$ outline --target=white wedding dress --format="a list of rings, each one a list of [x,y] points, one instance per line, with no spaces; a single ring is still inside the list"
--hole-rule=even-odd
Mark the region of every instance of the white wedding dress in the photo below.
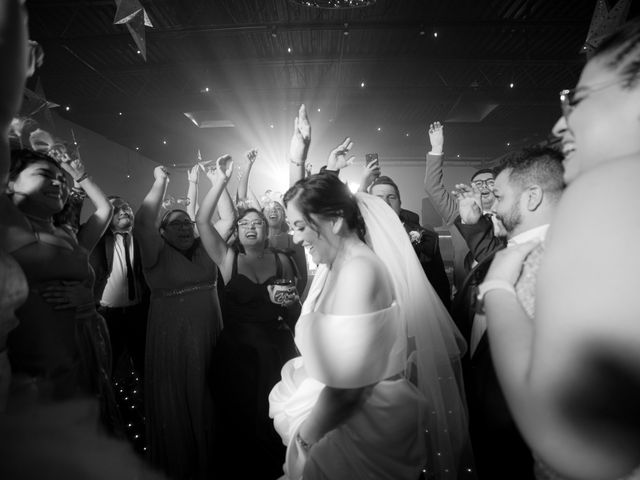
[[[297,480],[332,479],[375,479],[416,480],[424,467],[438,479],[455,479],[462,468],[470,468],[471,464],[463,464],[461,458],[468,441],[464,397],[459,385],[459,358],[463,352],[459,334],[423,272],[397,215],[381,200],[366,194],[358,194],[358,203],[367,228],[367,243],[381,259],[389,272],[394,288],[394,303],[381,311],[358,315],[328,315],[316,310],[316,303],[323,290],[329,269],[321,264],[316,274],[297,324],[295,340],[301,356],[288,361],[282,369],[282,379],[269,393],[270,415],[287,448],[283,479]],[[325,435],[307,454],[295,440],[298,430],[311,411],[325,385],[345,389],[372,386],[362,406],[342,424]]]

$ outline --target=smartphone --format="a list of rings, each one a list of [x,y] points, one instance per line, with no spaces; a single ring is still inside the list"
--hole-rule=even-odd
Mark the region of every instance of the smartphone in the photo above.
[[[372,162],[377,161],[378,161],[378,153],[368,153],[366,154],[365,155],[365,162],[367,166],[371,164]]]

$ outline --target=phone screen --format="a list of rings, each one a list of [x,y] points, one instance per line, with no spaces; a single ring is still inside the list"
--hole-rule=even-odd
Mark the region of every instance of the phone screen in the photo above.
[[[378,154],[376,153],[368,153],[366,154],[365,155],[365,160],[367,166],[373,162],[378,160]]]

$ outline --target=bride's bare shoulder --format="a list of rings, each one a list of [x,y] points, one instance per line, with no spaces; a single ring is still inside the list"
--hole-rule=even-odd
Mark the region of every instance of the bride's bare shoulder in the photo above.
[[[392,300],[392,295],[384,267],[376,255],[372,252],[361,251],[357,253],[344,264],[336,281],[337,305],[342,312],[346,314],[368,313],[388,307]]]

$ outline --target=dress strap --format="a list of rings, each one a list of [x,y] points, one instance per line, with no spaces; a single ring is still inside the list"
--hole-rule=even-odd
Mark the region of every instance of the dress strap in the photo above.
[[[238,259],[239,253],[237,249],[235,249],[234,252],[234,257],[232,267],[232,271],[231,278],[233,278],[237,276],[238,270]]]
[[[276,278],[283,278],[283,269],[281,260],[278,252],[274,251],[275,260],[276,266]]]

